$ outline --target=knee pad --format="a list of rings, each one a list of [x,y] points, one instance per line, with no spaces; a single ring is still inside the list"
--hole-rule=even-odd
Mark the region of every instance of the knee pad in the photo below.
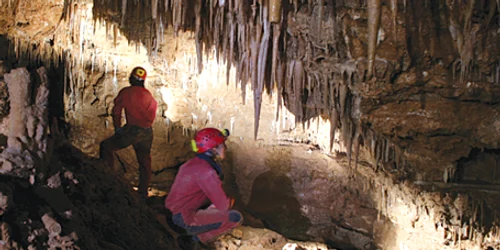
[[[239,212],[235,210],[231,210],[230,212],[229,210],[229,221],[232,222],[237,223],[242,221],[243,219],[243,218],[240,212]]]

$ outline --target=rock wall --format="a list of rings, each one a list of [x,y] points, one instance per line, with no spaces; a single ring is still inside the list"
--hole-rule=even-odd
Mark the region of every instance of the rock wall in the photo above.
[[[498,42],[498,6],[496,1],[294,1],[282,3],[280,15],[275,21],[268,21],[270,1],[203,1],[190,4],[180,1],[109,1],[61,1],[48,5],[35,1],[13,1],[17,11],[12,11],[4,4],[0,9],[0,22],[12,43],[17,64],[22,65],[34,61],[60,69],[65,73],[58,84],[64,87],[59,97],[64,106],[64,122],[70,124],[69,141],[85,153],[96,156],[98,142],[111,134],[109,113],[113,97],[126,83],[128,71],[138,63],[149,69],[148,87],[161,102],[155,129],[154,169],[159,169],[189,159],[189,140],[196,129],[206,126],[227,127],[234,131],[230,144],[235,151],[228,167],[233,171],[233,188],[250,215],[255,214],[268,226],[294,237],[309,237],[324,241],[335,240],[341,246],[402,248],[420,245],[407,239],[419,239],[423,230],[435,240],[428,243],[458,247],[466,243],[474,247],[493,247],[496,241],[496,191],[498,160]],[[311,152],[319,149],[336,160],[303,160],[295,150],[283,149],[281,144],[291,142],[309,144]],[[118,156],[130,179],[136,170],[135,156],[129,150],[121,152]],[[332,174],[328,166],[336,161],[346,168],[338,175]],[[268,208],[260,207],[276,198],[281,198]],[[325,199],[300,194],[317,192]],[[43,15],[49,11],[58,15]]]
[[[144,206],[123,179],[111,173],[109,168],[105,167],[102,162],[90,158],[77,149],[69,145],[59,129],[56,118],[49,124],[48,100],[50,83],[45,68],[41,67],[31,73],[25,68],[10,69],[8,73],[0,75],[7,85],[9,96],[9,108],[0,107],[9,113],[2,119],[8,126],[0,128],[0,133],[8,138],[0,155],[0,217],[2,221],[0,227],[0,248],[5,249],[125,249],[129,248],[168,249],[176,246],[172,237],[156,220],[155,215]]]

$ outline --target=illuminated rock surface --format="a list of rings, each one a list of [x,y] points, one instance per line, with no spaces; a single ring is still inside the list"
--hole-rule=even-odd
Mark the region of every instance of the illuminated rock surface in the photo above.
[[[96,159],[100,141],[113,133],[110,114],[113,97],[126,85],[129,71],[138,64],[148,69],[147,87],[159,102],[159,113],[154,125],[153,168],[158,171],[191,158],[190,140],[196,130],[206,126],[230,129],[229,158],[224,165],[227,191],[237,199],[237,207],[246,215],[243,236],[222,238],[217,246],[227,249],[290,249],[295,246],[291,239],[337,249],[484,249],[499,249],[498,218],[500,151],[500,62],[499,4],[497,0],[475,1],[421,1],[393,0],[341,1],[305,0],[281,1],[282,13],[268,22],[268,1],[200,1],[0,0],[0,130],[1,156],[0,211],[3,248],[62,246],[87,249],[175,249],[174,235],[162,225],[161,200],[173,181],[176,169],[169,169],[153,177],[149,208],[139,204],[131,187],[137,183],[137,164],[132,149],[117,153],[121,165],[112,171]]]

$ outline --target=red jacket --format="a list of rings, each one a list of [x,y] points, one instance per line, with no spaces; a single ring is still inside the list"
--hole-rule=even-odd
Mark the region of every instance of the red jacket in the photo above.
[[[227,196],[222,187],[222,182],[214,168],[205,160],[198,157],[194,157],[183,165],[180,168],[176,176],[175,180],[165,201],[165,207],[169,209],[173,214],[182,213],[183,218],[187,224],[191,222],[194,215],[202,206],[212,203],[218,210],[228,210],[230,207],[230,198]]]
[[[157,102],[148,90],[141,86],[130,86],[122,89],[114,100],[113,115],[113,120],[115,129],[121,128],[122,109],[125,109],[125,113],[127,124],[147,128],[151,127],[156,117],[157,106]]]

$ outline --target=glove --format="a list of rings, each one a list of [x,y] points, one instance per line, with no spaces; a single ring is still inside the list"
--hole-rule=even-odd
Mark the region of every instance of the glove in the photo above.
[[[230,209],[234,206],[235,200],[234,198],[230,198],[230,200],[229,209]]]

